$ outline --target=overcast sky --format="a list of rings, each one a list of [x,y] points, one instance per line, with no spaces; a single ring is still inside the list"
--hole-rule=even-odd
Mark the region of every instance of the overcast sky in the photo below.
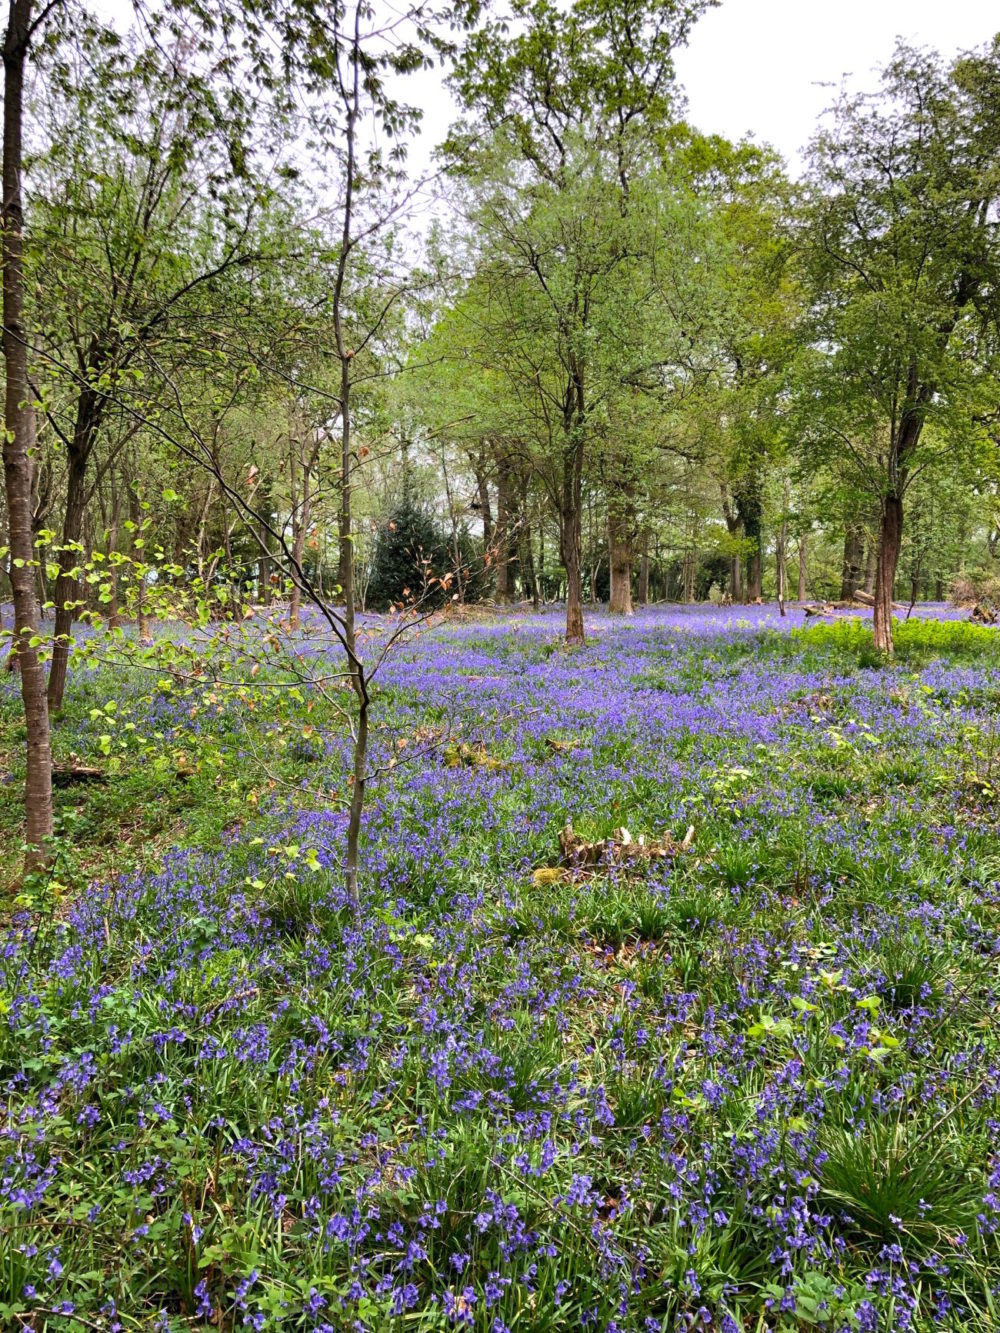
[[[1000,0],[724,0],[695,24],[689,45],[675,56],[679,80],[687,94],[690,120],[700,129],[736,139],[750,133],[778,149],[795,175],[803,168],[801,152],[845,75],[853,87],[874,87],[877,68],[890,58],[897,36],[948,55],[986,43],[1000,28]],[[399,96],[424,108],[423,131],[410,150],[412,173],[419,178],[428,170],[434,145],[442,140],[458,110],[436,70],[400,81]],[[98,9],[127,25],[131,14],[130,0],[96,0]]]
[[[889,59],[897,37],[950,54],[983,44],[1000,30],[1000,4],[995,0],[725,0],[696,24],[688,47],[677,54],[678,76],[688,95],[689,117],[698,128],[736,139],[749,132],[778,148],[795,172],[801,168],[800,150],[808,141],[821,111],[832,102],[833,90],[821,84],[839,84],[843,75],[851,75],[852,86],[873,86],[872,70]]]

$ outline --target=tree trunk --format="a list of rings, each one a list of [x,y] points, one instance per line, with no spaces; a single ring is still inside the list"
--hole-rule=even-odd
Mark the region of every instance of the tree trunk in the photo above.
[[[807,539],[805,535],[800,537],[798,549],[798,586],[797,593],[799,602],[805,602],[807,594]]]
[[[572,643],[585,641],[582,601],[582,535],[580,529],[580,514],[577,510],[563,517],[563,549],[562,554],[566,575],[566,641]]]
[[[649,557],[649,533],[645,531],[642,535],[642,547],[640,557],[640,564],[638,586],[638,602],[640,606],[648,606],[649,598],[650,564]]]
[[[870,595],[874,593],[878,550],[876,541],[869,541],[866,554],[864,578],[864,590]]]
[[[911,570],[910,583],[911,596],[906,618],[907,622],[911,617],[914,609],[919,599],[921,579],[921,573],[920,560],[918,559]]]
[[[563,507],[560,528],[561,556],[566,576],[566,641],[572,643],[582,643],[585,637],[583,615],[582,590],[582,510],[581,502],[582,468],[579,446],[572,445],[564,464]]]
[[[696,553],[692,550],[688,550],[683,557],[683,598],[685,605],[693,602],[694,598],[697,568],[697,560]],[[738,572],[738,561],[735,566]]]
[[[538,560],[536,578],[540,600],[544,604],[545,596],[544,578],[545,574],[545,528],[544,517],[540,517],[539,525]]]
[[[892,607],[895,576],[902,542],[903,512],[902,498],[897,494],[890,494],[883,498],[880,522],[874,597],[874,637],[875,649],[888,655],[893,654],[892,623]]]
[[[582,596],[582,478],[584,454],[584,391],[581,373],[575,369],[568,386],[563,422],[565,434],[563,449],[562,506],[560,529],[561,554],[566,576],[566,640],[570,643],[583,643],[585,639]]]
[[[342,404],[341,475],[341,490],[338,514],[338,583],[340,590],[339,596],[344,605],[345,619],[349,621],[352,634],[355,610],[355,566],[352,529],[351,424],[348,414],[348,403]],[[350,373],[349,360],[343,360],[347,350],[345,346],[341,355],[342,364],[341,387],[347,382],[349,393],[350,383]],[[403,477],[407,476],[406,458],[404,457]]]
[[[502,458],[498,460],[497,475],[497,515],[493,532],[496,566],[496,597],[498,602],[505,603],[511,600],[512,593],[510,573],[511,555],[510,549],[511,489],[510,469],[506,460]]]
[[[789,484],[786,478],[784,489],[784,509],[776,543],[777,589],[780,614],[783,618],[786,614],[785,607],[787,596],[787,533],[788,527],[787,516],[790,504]]]
[[[91,390],[87,389],[80,394],[73,438],[67,450],[67,493],[61,545],[58,562],[59,570],[54,589],[55,615],[55,633],[48,682],[48,702],[50,713],[58,712],[62,707],[68,668],[72,629],[76,617],[79,595],[79,581],[74,571],[81,561],[80,540],[83,528],[86,497],[86,476],[96,425],[96,400]]]
[[[736,546],[737,540],[742,534],[742,520],[737,509],[731,504],[725,484],[721,485],[723,512],[728,534],[734,547],[730,560],[729,593],[731,601],[734,605],[742,600],[742,558]]]
[[[730,567],[730,596],[734,605],[742,601],[743,597],[742,562],[741,558],[737,555],[731,558]]]
[[[314,432],[308,454],[297,460],[295,453],[296,440],[292,438],[290,456],[293,540],[292,558],[295,569],[301,570],[304,557],[305,546],[311,521],[312,491],[312,480],[319,458],[321,439],[319,432]],[[298,627],[300,617],[302,590],[298,574],[293,580],[289,617],[290,626],[294,629]],[[300,464],[302,476],[301,501],[297,503],[296,472]],[[353,597],[353,579],[351,579],[352,593]],[[350,562],[352,571],[354,562]],[[345,548],[342,540],[341,549]]]
[[[759,531],[754,539],[756,543],[748,558],[747,568],[746,602],[751,603],[762,601],[762,558]]]
[[[356,628],[355,581],[355,555],[353,538],[352,487],[353,450],[351,404],[352,385],[351,368],[355,350],[347,345],[343,320],[343,301],[349,258],[355,243],[352,233],[356,162],[356,136],[361,94],[361,32],[362,7],[355,6],[350,90],[345,100],[345,191],[342,232],[332,304],[335,343],[340,366],[341,451],[341,500],[338,518],[340,578],[344,606],[341,639],[347,662],[350,683],[358,708],[357,724],[353,732],[353,783],[348,819],[344,868],[346,894],[355,913],[360,909],[359,865],[360,861],[360,837],[366,787],[370,694],[366,668],[359,655]]]
[[[118,563],[115,559],[118,533],[118,502],[117,497],[113,501],[113,507],[111,524],[107,533],[107,550],[109,565],[110,597],[108,623],[109,629],[115,630],[119,628],[121,623],[119,597]]]
[[[755,473],[746,480],[745,488],[737,495],[737,513],[742,523],[742,532],[748,547],[746,566],[746,583],[743,601],[750,603],[759,602],[762,597],[762,524],[763,508],[758,479]]]
[[[46,863],[45,841],[53,831],[50,734],[44,671],[32,639],[39,631],[39,610],[35,595],[35,551],[33,547],[31,507],[34,435],[34,414],[29,386],[26,332],[23,314],[24,286],[22,248],[23,209],[21,196],[24,67],[31,35],[32,0],[11,0],[3,53],[5,75],[2,182],[2,242],[3,350],[5,366],[5,427],[3,457],[11,558],[10,573],[14,606],[14,648],[20,676],[26,731],[25,839],[28,849],[25,866],[28,872]]]
[[[537,613],[540,609],[542,601],[542,579],[544,559],[544,519],[540,518],[539,523],[539,535],[538,558],[537,564],[535,563],[533,551],[531,564],[532,576],[532,592],[533,610]],[[529,528],[528,539],[530,552],[530,532]]]
[[[441,473],[444,485],[451,532],[451,557],[458,603],[464,604],[465,596],[459,530],[459,523],[448,473],[445,445],[442,441],[440,455]]]
[[[491,549],[493,538],[493,525],[491,504],[488,481],[486,471],[482,468],[478,468],[476,475],[480,515],[483,527],[483,543],[484,553],[488,554]]]
[[[519,561],[522,583],[522,597],[526,600],[530,595],[535,583],[535,573],[530,524],[527,522],[526,505],[522,502],[522,520],[518,533]]]
[[[627,517],[616,514],[612,510],[608,516],[608,526],[610,581],[609,613],[621,615],[633,615],[631,582],[632,566],[632,545],[631,524]]]
[[[141,506],[138,492],[132,491],[130,495],[130,518],[132,525],[133,553],[132,551],[133,573],[137,583],[136,604],[137,634],[140,644],[149,646],[152,642],[146,599],[146,577],[147,573],[144,561],[139,558],[144,554],[144,545],[136,548],[135,542],[144,538],[141,514]]]
[[[840,596],[841,600],[850,601],[859,585],[864,551],[864,536],[862,528],[856,524],[850,524],[846,529],[842,567],[842,578]]]
[[[261,487],[258,492],[260,508],[264,511],[258,529],[258,540],[261,550],[258,567],[258,600],[262,606],[267,607],[271,605],[271,573],[272,563],[268,555],[269,538],[265,516],[269,516],[271,503],[267,488]]]

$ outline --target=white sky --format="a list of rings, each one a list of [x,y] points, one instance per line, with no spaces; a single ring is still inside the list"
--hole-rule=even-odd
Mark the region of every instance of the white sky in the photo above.
[[[795,174],[802,168],[800,152],[810,138],[820,113],[833,101],[834,90],[821,83],[838,85],[846,74],[852,87],[873,87],[878,77],[871,72],[889,59],[898,35],[912,44],[934,48],[947,56],[987,42],[1000,28],[1000,5],[994,0],[725,0],[696,23],[688,47],[676,55],[677,75],[687,94],[690,120],[700,129],[736,139],[747,133],[778,148]]]
[[[778,149],[795,175],[803,168],[802,151],[845,75],[851,87],[875,87],[878,67],[890,58],[897,36],[948,55],[986,43],[1000,30],[999,0],[725,0],[695,24],[689,45],[675,56],[679,80],[687,95],[690,121],[700,129],[737,139],[748,133]],[[419,178],[428,170],[434,145],[442,140],[458,111],[436,70],[400,80],[399,97],[424,108],[422,132],[410,147],[412,173]],[[97,8],[127,24],[132,9],[129,0],[96,0]]]

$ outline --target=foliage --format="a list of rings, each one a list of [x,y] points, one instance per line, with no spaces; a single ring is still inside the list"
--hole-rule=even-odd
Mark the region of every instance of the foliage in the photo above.
[[[362,917],[352,916],[338,872],[344,814],[315,793],[340,787],[348,754],[331,699],[293,692],[294,654],[262,667],[253,680],[219,679],[234,627],[219,623],[189,645],[211,677],[165,683],[142,666],[77,670],[55,736],[60,760],[71,751],[104,771],[106,783],[57,790],[64,838],[56,877],[27,884],[5,919],[0,1057],[11,1106],[4,1137],[3,1320],[44,1320],[49,1330],[251,1323],[267,1328],[439,1326],[647,1329],[690,1317],[719,1327],[843,1325],[990,1328],[1000,1256],[995,1120],[1000,1078],[997,1014],[998,874],[995,798],[968,781],[970,737],[984,741],[1000,690],[996,631],[924,620],[899,627],[928,652],[872,674],[855,662],[863,625],[839,624],[789,636],[773,611],[650,612],[626,626],[602,619],[591,646],[567,654],[545,615],[442,628],[388,662],[382,706],[395,730],[378,757]],[[652,839],[696,826],[694,847],[674,863],[654,861],[541,880],[568,814],[589,838],[623,825]],[[11,685],[0,691],[0,748],[18,724]],[[495,762],[448,764],[454,745],[479,748]],[[17,838],[5,805],[3,837]]]
[[[994,661],[1000,651],[1000,639],[994,629],[962,621],[947,621],[916,619],[894,622],[893,636],[897,652],[902,660],[913,658],[930,658],[937,654],[979,661]],[[793,631],[794,638],[809,646],[833,646],[853,654],[874,655],[874,643],[870,625],[851,616],[831,622],[818,624]]]
[[[400,498],[380,527],[375,541],[372,565],[367,591],[367,606],[380,611],[413,605],[438,606],[460,595],[463,600],[473,602],[481,599],[486,590],[486,569],[466,530],[460,530],[454,542],[438,524],[430,512],[416,500],[409,488],[405,488]]]

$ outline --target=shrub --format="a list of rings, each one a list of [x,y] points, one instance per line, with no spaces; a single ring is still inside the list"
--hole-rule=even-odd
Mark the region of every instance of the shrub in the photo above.
[[[464,528],[458,533],[459,561],[457,570],[453,542],[426,508],[418,503],[407,490],[402,496],[380,528],[377,536],[366,601],[373,610],[385,611],[392,606],[420,601],[422,605],[438,606],[452,599],[460,587],[465,601],[480,601],[487,590],[487,570],[470,534]]]
[[[953,605],[969,609],[977,605],[986,607],[992,610],[1000,610],[1000,575],[981,570],[963,572],[953,578],[950,587],[950,599]]]
[[[995,657],[1000,649],[1000,635],[995,627],[977,625],[966,621],[913,620],[893,622],[893,639],[897,658],[903,661],[924,657],[982,658]],[[880,665],[882,659],[875,649],[871,622],[853,618],[845,618],[790,631],[790,638],[804,647],[826,648],[852,656],[863,666]]]

